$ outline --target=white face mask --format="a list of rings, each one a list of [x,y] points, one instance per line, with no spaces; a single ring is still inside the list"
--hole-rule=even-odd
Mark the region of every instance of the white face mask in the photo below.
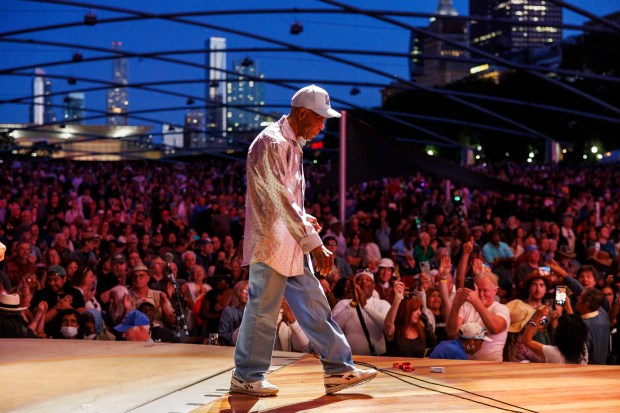
[[[94,340],[96,338],[96,334],[92,334],[84,336],[84,340]]]
[[[61,334],[66,338],[73,338],[73,337],[77,336],[78,331],[78,327],[68,326],[62,326],[61,329]]]

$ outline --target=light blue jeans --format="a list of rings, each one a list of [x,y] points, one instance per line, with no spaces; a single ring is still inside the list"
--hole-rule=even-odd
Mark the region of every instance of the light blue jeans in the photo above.
[[[307,264],[303,275],[288,277],[282,275],[263,263],[250,264],[249,279],[249,299],[244,311],[235,351],[235,376],[242,380],[251,382],[263,380],[270,365],[275,340],[277,320],[283,296],[285,297],[300,326],[309,339],[315,350],[319,353],[325,373],[332,374],[353,370],[354,368],[350,346],[340,328],[333,320],[328,302],[318,280],[310,271]]]

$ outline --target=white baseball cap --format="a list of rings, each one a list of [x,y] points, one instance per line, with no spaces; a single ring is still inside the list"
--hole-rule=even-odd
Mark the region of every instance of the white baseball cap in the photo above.
[[[331,108],[329,96],[325,90],[313,84],[314,85],[307,86],[297,91],[291,101],[291,106],[296,107],[303,107],[309,109],[326,118],[341,117],[341,114]]]
[[[459,330],[460,336],[465,339],[474,339],[483,340],[488,342],[492,342],[493,340],[486,336],[486,329],[477,323],[471,322],[462,325]]]

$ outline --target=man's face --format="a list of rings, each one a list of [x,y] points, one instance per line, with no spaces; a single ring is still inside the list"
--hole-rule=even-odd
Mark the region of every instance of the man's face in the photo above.
[[[329,240],[325,245],[327,249],[331,252],[335,254],[337,250],[337,242],[334,240]]]
[[[298,135],[309,141],[316,137],[321,131],[323,129],[326,118],[318,114],[311,110],[306,108],[302,108],[299,115],[297,119]]]
[[[478,290],[478,294],[483,304],[487,307],[494,303],[494,298],[496,294],[498,287],[494,285],[491,281],[485,278],[476,280],[476,285]]]
[[[547,289],[545,284],[543,280],[539,279],[535,279],[530,283],[529,292],[530,298],[537,300],[542,300],[542,299],[546,293]]]
[[[365,274],[362,275],[357,277],[356,281],[355,281],[357,285],[361,288],[367,299],[368,299],[372,297],[372,293],[374,289],[374,283],[373,279],[369,276]]]
[[[113,264],[113,270],[114,274],[118,277],[124,276],[126,273],[126,263],[123,261],[118,261]]]
[[[529,252],[528,253],[528,258],[530,263],[534,263],[534,265],[535,267],[538,263],[540,259],[540,254],[538,250],[534,250]]]
[[[61,324],[61,326],[66,327],[79,327],[78,320],[75,314],[65,314],[62,319]]]
[[[150,275],[145,271],[138,271],[133,274],[133,284],[134,288],[144,288],[148,286],[148,282],[150,278]]]
[[[186,268],[191,269],[195,264],[196,266],[196,258],[195,256],[191,254],[187,254],[183,259],[183,263]]]
[[[586,270],[581,273],[578,279],[578,280],[582,285],[585,288],[594,288],[596,285],[596,281],[593,272],[591,271]]]
[[[63,289],[66,279],[55,273],[49,273],[47,277],[47,283],[49,287],[52,291],[57,293]]]
[[[381,283],[385,283],[389,281],[392,275],[393,271],[393,269],[389,267],[379,267],[378,273],[379,275],[379,279]]]
[[[29,258],[30,250],[30,245],[27,243],[20,243],[17,248],[17,255],[20,259],[25,260]]]

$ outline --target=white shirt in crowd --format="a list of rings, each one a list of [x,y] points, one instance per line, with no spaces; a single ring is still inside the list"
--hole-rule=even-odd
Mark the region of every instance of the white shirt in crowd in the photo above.
[[[356,308],[350,306],[352,299],[343,299],[337,303],[333,310],[333,318],[343,331],[350,345],[354,355],[371,355],[370,348],[359,320]],[[368,301],[367,299],[366,306],[360,309],[369,333],[371,342],[375,348],[376,354],[380,355],[386,353],[386,345],[384,337],[383,329],[385,318],[390,308],[389,302],[378,298],[373,295]]]
[[[502,332],[495,334],[488,334],[486,335],[494,341],[491,342],[483,341],[482,348],[471,357],[472,360],[499,361],[503,361],[503,349],[507,338],[508,328],[510,325],[510,314],[508,308],[504,305],[494,301],[491,306],[487,308],[492,314],[500,316],[506,320],[506,328]],[[459,310],[459,318],[463,319],[463,324],[473,322],[477,323],[483,326],[485,325],[481,317],[470,302],[465,302]]]

